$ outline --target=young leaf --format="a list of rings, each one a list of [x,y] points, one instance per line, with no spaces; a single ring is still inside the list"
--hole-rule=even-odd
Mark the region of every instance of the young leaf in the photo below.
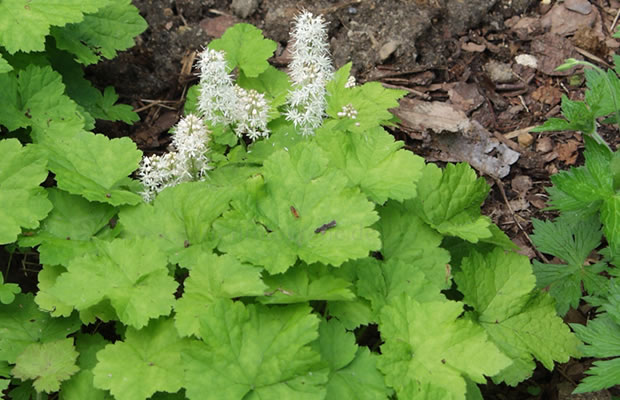
[[[442,301],[420,303],[403,294],[382,308],[379,325],[382,338],[385,342],[382,346],[378,364],[379,368],[386,376],[386,383],[395,389],[399,398],[412,399],[441,398],[446,399],[465,399],[466,387],[466,377],[478,383],[486,383],[484,375],[491,376],[510,365],[511,361],[490,341],[482,328],[470,321],[458,318],[463,311],[462,303]],[[429,397],[433,394],[438,397]]]
[[[349,132],[342,128],[338,121],[327,121],[315,134],[317,142],[325,152],[329,154],[330,165],[342,171],[349,179],[352,185],[358,186],[373,201],[382,205],[388,198],[400,201],[414,197],[416,193],[416,183],[420,176],[424,165],[423,159],[408,151],[402,150],[403,142],[393,140],[393,136],[380,127],[367,130],[363,133]]]
[[[0,244],[6,244],[15,241],[22,228],[34,229],[39,226],[39,221],[46,217],[52,208],[51,204],[44,189],[38,185],[47,178],[46,162],[38,157],[32,145],[23,148],[17,139],[0,140],[0,221]]]
[[[443,171],[433,164],[427,164],[418,183],[418,196],[413,200],[417,214],[426,222],[443,235],[459,237],[470,242],[474,243],[493,237],[490,228],[492,223],[488,217],[480,215],[479,208],[482,202],[486,198],[489,188],[483,178],[477,178],[475,172],[469,165],[462,163],[460,164],[448,164]]]
[[[281,274],[266,276],[263,279],[268,288],[265,292],[265,296],[258,299],[265,304],[282,304],[301,303],[316,300],[336,300],[349,301],[354,299],[355,295],[350,289],[352,282],[337,277],[330,273],[330,267],[320,268],[315,265],[309,266],[304,263],[300,263]]]
[[[215,227],[221,238],[218,248],[222,251],[231,253],[245,261],[264,266],[270,274],[282,273],[295,263],[297,256],[309,264],[316,262],[338,266],[349,259],[365,257],[370,251],[379,249],[380,244],[377,232],[368,227],[378,219],[373,205],[356,189],[347,188],[346,178],[340,174],[327,168],[327,160],[322,149],[307,141],[288,150],[277,151],[264,163],[264,184],[260,176],[252,178],[247,184],[248,198],[235,204],[235,210],[216,222]],[[297,212],[299,219],[291,211],[292,206]]]
[[[49,32],[50,26],[63,26],[68,23],[79,22],[84,18],[84,14],[96,12],[106,2],[95,0],[69,0],[60,2],[52,0],[37,1],[33,3],[28,0],[8,0],[0,3],[0,45],[4,46],[10,54],[20,51],[27,52],[44,50],[45,37]]]
[[[462,271],[455,273],[455,280],[464,297],[464,302],[474,308],[475,319],[484,329],[495,344],[513,360],[513,364],[492,378],[496,381],[503,381],[513,386],[528,377],[535,366],[533,358],[538,359],[548,370],[552,370],[554,361],[565,362],[572,356],[578,355],[577,346],[579,342],[556,314],[553,302],[549,295],[534,291],[535,281],[528,259],[515,253],[507,253],[499,248],[483,256],[475,252],[469,257],[464,258],[461,265]]]
[[[9,72],[14,69],[13,68],[8,62],[7,60],[2,57],[2,55],[0,55],[0,74],[8,72]]]
[[[54,38],[58,48],[68,51],[76,55],[79,62],[85,65],[97,63],[103,57],[110,59],[116,57],[118,50],[124,50],[134,45],[134,37],[140,34],[147,28],[147,24],[129,0],[114,0],[104,4],[97,12],[85,15],[81,22],[69,24],[61,28],[55,27],[51,29],[51,33]]]
[[[186,370],[186,393],[189,400],[233,400],[245,398],[320,400],[325,398],[326,371],[320,370],[320,356],[310,348],[309,343],[317,339],[319,321],[307,305],[291,305],[274,308],[258,305],[246,305],[228,300],[219,300],[208,309],[201,321],[200,335],[204,342],[194,342],[183,354],[183,364]]]
[[[40,311],[34,302],[32,294],[18,294],[11,304],[0,306],[0,361],[4,360],[10,363],[15,363],[17,356],[23,352],[25,348],[34,343],[45,343],[62,339],[79,329],[80,323],[76,316],[69,318],[52,318],[49,314]]]
[[[336,320],[332,319],[328,321],[322,321],[319,327],[319,339],[317,344],[322,358],[329,364],[330,372],[326,400],[353,399],[364,400],[387,399],[390,392],[385,385],[383,376],[376,367],[377,356],[373,354],[366,348],[359,348],[355,343],[355,334],[346,331],[341,323]]]
[[[113,394],[116,400],[141,400],[149,398],[157,391],[162,391],[172,393],[177,392],[183,385],[184,376],[181,355],[188,343],[186,339],[180,338],[174,326],[172,319],[161,318],[150,322],[148,326],[139,330],[129,327],[126,332],[125,339],[105,346],[105,348],[97,353],[98,364],[93,369],[95,387],[108,390]]]
[[[567,265],[555,264],[543,264],[537,261],[534,262],[534,271],[538,288],[549,287],[549,292],[556,300],[556,307],[560,315],[564,315],[570,307],[576,308],[582,296],[582,281],[589,294],[594,295],[602,294],[606,289],[608,279],[598,274],[605,269],[604,263],[589,265],[584,264],[591,251],[600,245],[602,234],[598,218],[594,216],[584,220],[575,219],[566,216],[558,218],[556,222],[533,220],[534,234],[530,237],[540,251],[557,257],[566,261]]]
[[[138,329],[146,325],[149,320],[169,313],[174,303],[174,294],[178,285],[168,274],[166,255],[152,242],[145,239],[116,239],[111,242],[96,241],[97,251],[72,260],[68,264],[66,273],[61,274],[49,292],[63,302],[73,306],[78,310],[84,310],[107,299],[115,310],[121,322]]]
[[[530,132],[560,131],[565,130],[570,130],[579,131],[590,134],[595,132],[595,119],[592,112],[584,102],[570,100],[566,95],[563,95],[561,104],[562,112],[566,120],[554,118],[551,118],[542,125],[530,130]]]
[[[231,299],[246,296],[261,296],[267,289],[260,276],[260,269],[251,265],[242,263],[230,255],[219,256],[202,252],[191,259],[180,263],[184,267],[190,269],[189,277],[184,281],[184,292],[182,297],[175,302],[175,324],[177,329],[182,336],[199,335],[199,317],[219,298],[227,298]]]
[[[232,69],[238,66],[243,73],[248,77],[256,77],[269,67],[267,60],[272,56],[277,47],[275,42],[263,37],[261,30],[249,24],[239,23],[226,30],[221,38],[211,41],[208,46],[211,49],[225,51],[229,67]]]
[[[116,206],[124,204],[137,204],[143,201],[141,196],[134,192],[135,185],[128,175],[137,169],[142,155],[132,140],[126,137],[118,139],[110,139],[103,135],[80,131],[74,134],[45,137],[40,141],[45,147],[47,154],[50,169],[55,173],[58,187],[70,193],[80,195],[91,201],[106,203]]]
[[[355,133],[361,134],[371,128],[381,125],[390,125],[395,116],[388,110],[399,106],[398,100],[406,95],[406,91],[402,90],[386,89],[378,82],[369,82],[359,86],[355,86],[351,88],[346,88],[345,85],[348,79],[351,67],[351,62],[336,72],[334,79],[327,85],[328,97],[327,114],[332,118],[336,119],[340,118],[338,115],[346,105],[352,105],[357,112],[356,123],[350,129]]]
[[[0,273],[0,303],[5,304],[9,304],[13,302],[15,298],[15,295],[21,293],[21,289],[18,284],[10,283],[5,283],[2,275]]]
[[[75,363],[78,356],[78,354],[73,345],[73,339],[69,338],[41,344],[37,343],[30,344],[16,359],[16,364],[12,371],[13,376],[23,380],[34,379],[33,385],[37,392],[46,392],[48,393],[58,391],[61,382],[68,379],[71,375],[75,374],[79,369]]]

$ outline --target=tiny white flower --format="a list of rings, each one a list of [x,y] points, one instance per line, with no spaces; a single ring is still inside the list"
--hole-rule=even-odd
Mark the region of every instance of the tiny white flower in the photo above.
[[[357,110],[353,107],[354,106],[350,103],[342,107],[341,111],[337,113],[337,116],[341,118],[345,118],[356,119],[358,114]]]
[[[344,86],[346,88],[351,88],[356,86],[356,78],[352,75],[350,75],[347,80],[347,81]]]
[[[294,125],[299,128],[303,135],[313,134],[315,129],[321,125],[326,110],[326,85],[333,75],[333,67],[330,60],[328,48],[326,24],[321,16],[315,17],[310,13],[306,11],[296,17],[294,27],[291,33],[292,43],[292,60],[289,66],[291,77],[293,81],[293,89],[286,98],[289,108],[286,114],[287,119],[293,121]]]
[[[235,114],[236,123],[235,132],[240,138],[244,133],[253,141],[261,137],[265,137],[269,135],[269,131],[267,126],[269,111],[269,105],[263,94],[252,89],[247,90],[235,85],[235,90],[237,98],[237,111]]]

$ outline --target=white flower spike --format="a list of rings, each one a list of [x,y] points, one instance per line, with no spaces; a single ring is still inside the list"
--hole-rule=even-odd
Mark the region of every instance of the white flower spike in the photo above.
[[[208,148],[209,135],[203,120],[195,115],[189,114],[178,123],[176,127],[169,153],[158,156],[144,157],[138,171],[138,175],[144,187],[142,195],[146,202],[152,201],[157,194],[167,187],[174,186],[182,182],[203,180],[210,168],[208,164],[209,160],[206,155]]]
[[[306,11],[296,17],[294,27],[291,33],[292,43],[292,61],[289,66],[291,77],[293,81],[293,89],[289,94],[287,100],[289,108],[286,114],[287,119],[292,121],[300,130],[303,135],[310,135],[321,125],[326,107],[326,85],[333,75],[333,68],[329,54],[328,48],[326,24],[321,16],[316,17]]]

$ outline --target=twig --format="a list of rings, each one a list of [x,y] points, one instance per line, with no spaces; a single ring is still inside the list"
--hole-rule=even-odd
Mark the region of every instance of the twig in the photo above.
[[[413,94],[426,100],[431,100],[432,98],[431,96],[425,93],[404,86],[394,85],[383,82],[381,82],[383,86],[389,88],[405,90]]]
[[[517,219],[516,215],[509,202],[507,198],[503,184],[500,179],[494,178],[496,183],[499,188],[504,201],[514,221],[521,232],[523,233],[537,255],[539,257],[546,263],[549,264],[550,262],[542,253],[538,251],[538,250],[529,236]]]
[[[609,29],[609,30],[613,35],[613,30],[620,16],[620,8],[619,8],[617,13]]]
[[[503,134],[503,137],[507,139],[512,139],[517,137],[521,134],[523,133],[527,133],[531,130],[537,126],[536,124],[535,126],[531,126],[524,128],[522,128]]]
[[[574,47],[575,50],[583,56],[601,64],[608,68],[612,68],[612,66],[597,56],[585,50],[578,47]]]

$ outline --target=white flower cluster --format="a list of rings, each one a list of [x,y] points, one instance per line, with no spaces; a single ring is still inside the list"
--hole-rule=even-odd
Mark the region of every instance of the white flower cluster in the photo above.
[[[300,127],[301,133],[305,135],[313,134],[315,129],[321,125],[326,107],[326,85],[333,75],[333,69],[329,55],[327,37],[326,23],[321,16],[315,17],[309,12],[305,11],[296,17],[294,29],[291,33],[292,41],[292,61],[289,66],[294,86],[287,99],[289,107],[286,115],[288,120],[292,120],[296,127]]]
[[[198,108],[205,119],[213,124],[231,124],[238,137],[246,135],[253,141],[260,137],[265,137],[269,135],[267,124],[270,107],[263,94],[253,90],[246,90],[233,83],[232,79],[228,72],[228,68],[225,58],[225,53],[207,48],[200,55],[198,65],[201,71],[200,76],[200,92],[198,100]]]
[[[174,186],[183,182],[200,180],[204,178],[209,168],[208,164],[209,160],[206,155],[209,136],[203,120],[190,113],[177,124],[169,152],[160,156],[156,155],[144,158],[137,173],[145,189],[141,194],[147,203],[166,187]]]
[[[341,111],[337,113],[337,116],[341,118],[345,118],[356,119],[357,117],[358,112],[357,111],[352,104],[348,104],[342,107]]]
[[[355,76],[351,75],[350,75],[347,80],[347,81],[344,86],[346,88],[352,88],[356,86],[357,84]]]

